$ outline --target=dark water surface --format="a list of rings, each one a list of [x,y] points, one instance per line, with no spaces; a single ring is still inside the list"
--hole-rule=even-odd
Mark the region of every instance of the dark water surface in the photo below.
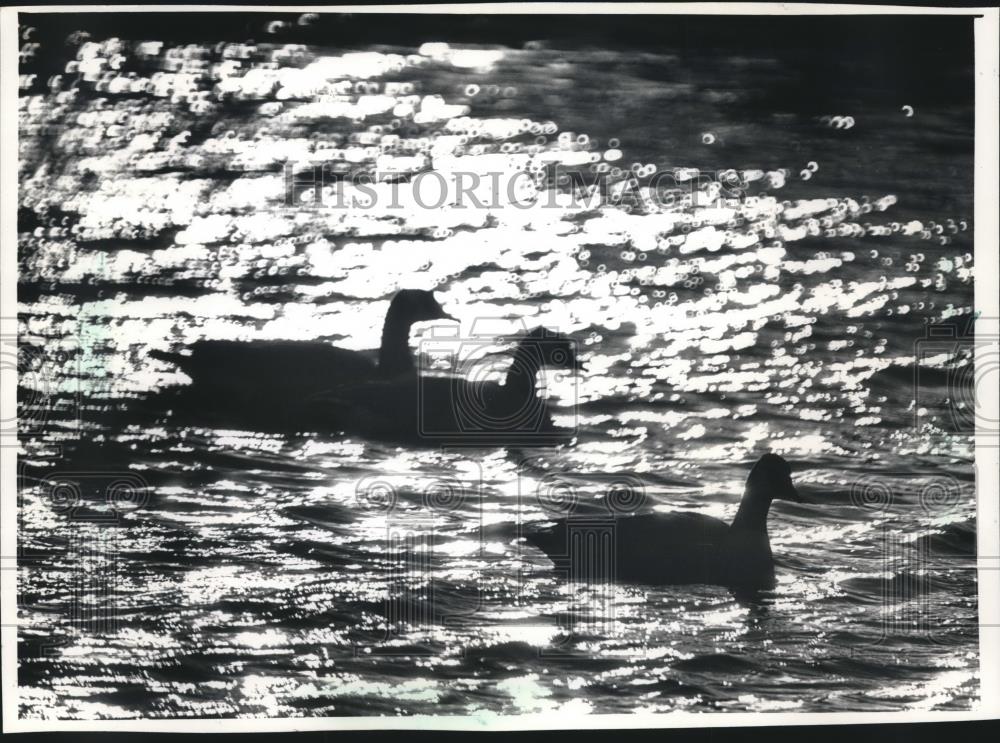
[[[716,47],[703,43],[710,25],[637,34],[635,48],[611,34],[566,35],[544,22],[504,39],[425,29],[352,36],[350,18],[275,27],[244,15],[224,33],[221,20],[114,28],[106,17],[39,21],[20,114],[19,323],[22,391],[19,677],[22,716],[70,718],[661,712],[967,709],[979,699],[974,471],[968,325],[973,309],[971,38],[942,18],[886,38],[882,20],[856,20],[854,46],[816,26],[773,26],[774,41],[727,25]],[[325,431],[282,436],[137,421],[131,414],[147,393],[189,381],[175,368],[150,356],[208,338],[325,340],[354,349],[374,348],[390,296],[399,288],[430,288],[470,335],[478,322],[497,320],[504,332],[541,323],[576,338],[588,372],[550,383],[563,425],[578,426],[577,442],[560,448],[409,449]],[[624,474],[637,484],[628,508],[734,515],[750,463],[767,449],[785,455],[807,504],[775,503],[769,527],[780,580],[774,592],[742,602],[720,587],[581,586],[515,539],[518,526],[567,509],[590,514]],[[336,209],[285,204],[284,162],[332,162],[353,173],[370,169],[536,173],[553,161],[642,173],[735,170],[746,188],[736,205],[719,205],[710,186],[690,201],[653,209],[561,203],[557,208]],[[539,199],[559,185],[537,180]],[[242,50],[215,42],[255,39]]]

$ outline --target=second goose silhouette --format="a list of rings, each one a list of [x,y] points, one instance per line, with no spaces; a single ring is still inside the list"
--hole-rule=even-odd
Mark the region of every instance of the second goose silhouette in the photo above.
[[[551,406],[539,395],[538,376],[543,369],[571,371],[581,369],[573,341],[564,334],[538,327],[517,339],[503,383],[480,381],[459,376],[414,376],[364,386],[344,385],[318,397],[312,411],[318,422],[324,420],[347,433],[358,433],[374,439],[431,445],[548,446],[569,442],[576,431],[554,425]]]

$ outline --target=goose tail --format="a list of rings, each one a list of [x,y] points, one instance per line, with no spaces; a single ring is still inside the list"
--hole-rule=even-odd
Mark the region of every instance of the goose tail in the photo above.
[[[532,524],[526,525],[521,534],[525,541],[550,557],[563,554],[565,550],[565,525],[558,522],[553,526],[543,527],[539,524]]]
[[[190,357],[174,352],[157,350],[156,348],[149,351],[149,356],[154,359],[174,364],[179,366],[183,366],[184,362]]]

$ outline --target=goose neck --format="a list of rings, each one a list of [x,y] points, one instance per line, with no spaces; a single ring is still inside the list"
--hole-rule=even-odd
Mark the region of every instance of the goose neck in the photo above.
[[[531,344],[522,343],[515,350],[512,363],[506,375],[505,386],[510,390],[515,390],[526,397],[533,397],[537,391],[537,378],[541,365],[538,355],[537,350],[532,348]]]
[[[732,529],[767,534],[767,521],[771,499],[766,493],[759,489],[748,485],[736,515],[732,523]]]
[[[395,374],[412,371],[414,367],[409,345],[409,336],[412,323],[396,317],[390,312],[384,323],[379,351],[378,368],[381,374]]]

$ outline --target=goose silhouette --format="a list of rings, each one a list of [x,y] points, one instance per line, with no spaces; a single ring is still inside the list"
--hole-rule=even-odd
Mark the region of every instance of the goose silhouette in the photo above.
[[[776,583],[773,557],[767,531],[767,518],[773,499],[781,499],[803,502],[792,482],[790,465],[781,456],[769,453],[762,456],[750,471],[738,512],[731,524],[706,515],[691,513],[657,513],[618,518],[613,524],[614,558],[605,564],[613,565],[613,581],[653,585],[688,584],[708,584],[725,586],[737,592],[753,592],[773,588]],[[563,519],[550,529],[529,531],[521,536],[556,562],[595,560],[598,556],[573,555],[574,546],[582,543],[573,538],[574,519]]]
[[[431,445],[463,445],[502,446],[509,445],[552,446],[570,441],[576,432],[554,425],[550,405],[539,395],[538,374],[544,369],[572,371],[583,369],[576,355],[575,344],[567,335],[541,327],[536,327],[517,339],[503,383],[470,379],[460,376],[412,376],[405,379],[397,378],[366,386],[345,385],[316,398],[312,413],[348,433],[357,433],[373,439]]]
[[[190,385],[166,391],[160,395],[159,404],[170,408],[174,417],[187,420],[194,418],[217,424],[228,423],[266,429],[297,429],[302,405],[318,394],[336,385],[371,383],[416,373],[408,338],[412,326],[418,322],[453,318],[446,313],[429,290],[400,290],[391,300],[383,326],[378,353],[354,351],[315,341],[201,341],[192,345],[186,354],[152,351],[152,357],[172,362],[193,380]]]

